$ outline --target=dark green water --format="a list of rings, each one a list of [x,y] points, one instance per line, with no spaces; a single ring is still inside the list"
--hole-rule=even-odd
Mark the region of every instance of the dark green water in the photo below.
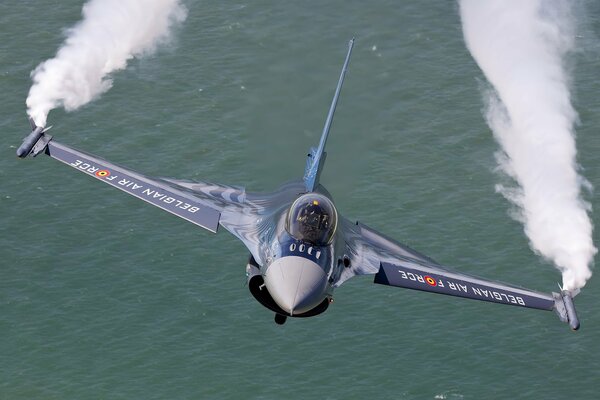
[[[82,1],[3,1],[0,5],[0,127],[3,139],[0,157],[0,399],[596,399],[600,380],[600,281],[594,276],[576,300],[582,327],[576,334],[550,314],[372,285],[370,277],[354,278],[336,291],[335,304],[322,316],[275,326],[271,314],[254,301],[244,284],[247,253],[242,245],[225,231],[215,236],[45,158],[18,160],[13,153],[28,130],[24,104],[30,85],[29,72],[42,61],[53,56],[63,40],[63,30],[79,20]],[[244,185],[250,191],[271,190],[284,181],[301,177],[306,150],[318,140],[350,36],[358,39],[328,145],[328,161],[321,180],[334,197],[340,211],[406,243],[459,270],[544,291],[555,290],[561,274],[531,252],[521,225],[508,217],[509,204],[494,191],[496,144],[482,116],[481,73],[465,48],[455,2],[384,1],[226,2],[187,1],[189,17],[176,32],[174,44],[114,75],[114,89],[77,112],[52,111],[48,119],[58,140],[149,174]],[[578,157],[591,184],[600,188],[600,45],[600,6],[589,0],[573,74],[574,101],[582,122],[578,128]],[[600,206],[595,195],[586,196],[596,209]]]

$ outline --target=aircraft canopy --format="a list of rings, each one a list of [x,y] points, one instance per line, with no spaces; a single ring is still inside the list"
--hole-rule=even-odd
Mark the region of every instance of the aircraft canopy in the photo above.
[[[307,242],[319,246],[324,246],[330,244],[337,226],[337,213],[331,201],[326,197],[322,195],[314,193],[309,193],[300,197],[294,202],[290,208],[286,222],[286,229],[291,236],[298,240]]]

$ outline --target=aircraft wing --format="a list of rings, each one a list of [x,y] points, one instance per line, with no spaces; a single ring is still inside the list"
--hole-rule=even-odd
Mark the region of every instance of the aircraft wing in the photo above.
[[[242,188],[204,182],[149,177],[96,156],[57,142],[43,129],[32,124],[32,131],[16,152],[19,157],[35,156],[44,153],[83,173],[112,186],[126,193],[215,233],[220,225],[242,241],[254,257],[257,262],[262,263],[261,239],[272,234],[280,213],[281,204],[288,204],[305,188],[301,182],[295,182],[284,185],[274,192],[266,194],[249,194]]]
[[[355,275],[374,274],[374,283],[490,302],[544,310],[555,310],[562,321],[568,322],[575,331],[579,326],[572,299],[572,294],[567,292],[547,294],[502,283],[476,277],[449,270],[428,257],[373,230],[359,223],[352,224],[349,220],[343,221],[347,248],[350,259],[350,266],[342,275],[337,285]]]
[[[485,301],[552,311],[555,302],[553,296],[482,279],[454,272],[451,272],[409,260],[397,260],[395,264],[382,262],[374,280],[375,283],[443,294]]]
[[[58,160],[75,169],[155,206],[213,232],[217,231],[222,207],[208,198],[202,199],[171,186],[165,181],[148,177],[95,156],[72,148],[52,140],[47,143],[46,153],[51,157]]]
[[[41,128],[37,127],[26,139],[17,152],[20,157],[35,156],[44,153],[83,173],[114,187],[122,191],[212,232],[216,232],[220,224],[243,241],[252,252],[257,247],[257,237],[247,232],[258,214],[264,213],[265,208],[259,203],[247,201],[245,189],[202,182],[179,181],[170,179],[149,177],[96,156],[57,142]]]

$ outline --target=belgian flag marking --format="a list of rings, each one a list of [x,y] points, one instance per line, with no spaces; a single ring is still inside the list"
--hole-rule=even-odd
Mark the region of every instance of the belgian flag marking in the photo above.
[[[100,170],[95,173],[96,176],[102,178],[110,176],[110,172],[107,170]]]

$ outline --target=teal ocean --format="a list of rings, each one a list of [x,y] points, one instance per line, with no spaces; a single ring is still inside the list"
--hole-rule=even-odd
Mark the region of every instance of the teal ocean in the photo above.
[[[600,277],[594,276],[576,299],[582,329],[574,334],[552,314],[375,285],[370,277],[354,278],[335,291],[335,302],[322,316],[275,325],[272,314],[254,300],[245,286],[246,249],[223,229],[217,236],[128,196],[48,158],[18,160],[14,152],[29,130],[24,103],[31,84],[30,73],[39,63],[54,56],[68,29],[80,19],[83,1],[3,0],[0,6],[0,222],[0,400],[175,399],[600,399]],[[318,142],[350,37],[357,39],[328,144],[328,159],[321,181],[333,195],[339,211],[409,245],[456,270],[549,292],[557,289],[560,273],[530,250],[522,225],[509,217],[512,206],[493,188],[503,178],[496,171],[496,144],[482,114],[484,77],[464,45],[457,3],[453,1],[186,1],[189,17],[174,32],[172,43],[149,57],[131,61],[127,69],[114,73],[114,88],[77,112],[51,111],[48,122],[57,140],[150,175],[203,180],[243,186],[249,191],[269,191],[285,181],[301,178],[307,150]],[[587,0],[580,21],[577,52],[571,55],[573,102],[581,120],[577,130],[578,159],[585,177],[600,189],[600,2]],[[600,228],[600,204],[595,193],[587,193],[595,226]]]

